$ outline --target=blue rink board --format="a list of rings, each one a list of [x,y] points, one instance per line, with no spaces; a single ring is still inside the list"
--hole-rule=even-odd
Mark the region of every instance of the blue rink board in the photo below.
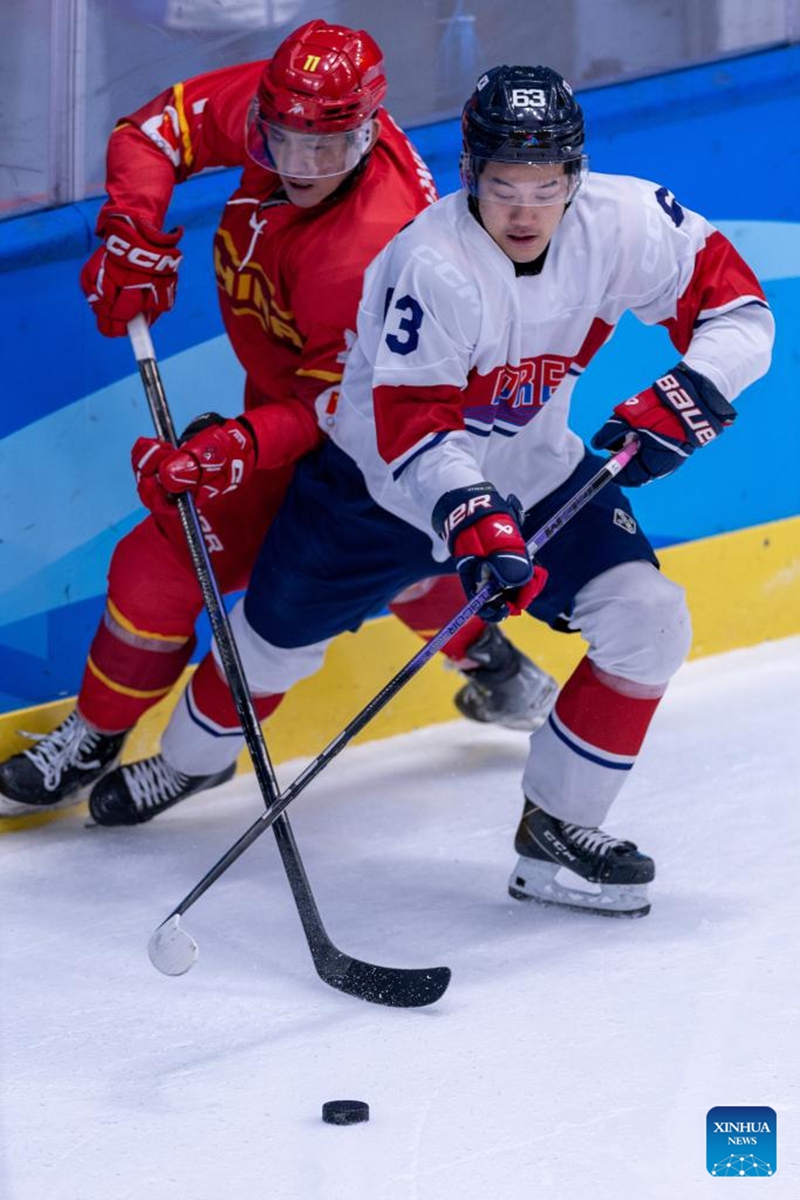
[[[141,515],[128,465],[129,447],[151,425],[126,339],[101,340],[77,285],[79,267],[95,243],[92,232],[99,200],[0,222],[0,302],[3,319],[4,396],[0,426],[0,712],[76,693],[88,643],[102,608],[106,565],[115,542]],[[776,316],[778,335],[772,370],[743,398],[736,429],[672,478],[635,495],[636,511],[658,545],[693,539],[793,515],[800,511],[800,475],[794,429],[800,299],[800,47],[790,47],[584,93],[592,167],[635,174],[667,184],[683,204],[704,213],[733,240],[760,276]],[[186,225],[178,314],[159,323],[154,335],[177,425],[210,408],[234,415],[241,406],[242,374],[222,334],[209,251],[216,218],[236,175],[217,171],[177,189],[170,223]],[[588,438],[612,405],[676,362],[667,334],[624,319],[613,340],[595,359],[575,396],[574,423]],[[452,121],[412,131],[443,192],[457,186],[458,124]]]

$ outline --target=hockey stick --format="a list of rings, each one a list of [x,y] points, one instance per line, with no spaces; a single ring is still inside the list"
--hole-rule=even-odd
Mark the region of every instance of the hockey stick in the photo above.
[[[417,653],[345,727],[296,778],[274,802],[242,835],[173,910],[154,934],[153,939],[163,930],[163,937],[174,943],[182,961],[191,958],[179,973],[190,968],[197,954],[197,944],[179,924],[179,919],[240,856],[249,846],[277,821],[288,806],[323,769],[372,719],[401,689],[461,628],[495,594],[492,585],[487,584],[456,614],[446,626]],[[638,449],[638,439],[633,435],[623,448],[607,460],[594,476],[539,529],[526,544],[533,557],[560,529],[627,465]],[[186,947],[178,951],[181,938],[187,941]]]
[[[337,949],[325,930],[287,817],[277,814],[272,826],[318,977],[332,987],[364,1000],[389,1006],[416,1007],[436,1002],[446,990],[451,976],[450,968],[408,969],[379,966],[356,959]],[[279,796],[279,787],[246,681],[239,653],[211,564],[193,498],[188,493],[177,496],[177,506],[192,560],[266,809],[270,810]],[[158,438],[176,445],[177,441],[146,318],[138,316],[128,324],[129,335]],[[165,974],[182,974],[191,967],[198,953],[195,941],[179,927],[179,908],[153,934],[147,947],[152,964]]]

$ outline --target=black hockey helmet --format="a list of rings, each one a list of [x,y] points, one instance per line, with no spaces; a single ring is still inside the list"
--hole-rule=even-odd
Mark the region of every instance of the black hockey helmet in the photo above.
[[[477,194],[477,182],[488,161],[532,164],[565,163],[565,175],[573,177],[572,196],[586,174],[589,160],[584,155],[584,115],[568,82],[555,70],[542,66],[512,66],[502,65],[486,72],[480,77],[462,112],[462,181],[471,193]]]

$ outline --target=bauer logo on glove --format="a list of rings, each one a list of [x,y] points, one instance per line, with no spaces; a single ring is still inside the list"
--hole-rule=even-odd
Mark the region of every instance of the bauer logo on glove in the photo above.
[[[595,449],[619,450],[630,433],[635,431],[639,438],[639,449],[636,455],[618,475],[617,482],[624,486],[637,487],[673,473],[697,449],[713,440],[735,420],[736,412],[710,380],[681,362],[670,373],[658,379],[648,388],[616,406],[612,415],[590,441]]]
[[[480,609],[478,615],[488,621],[499,621],[510,615],[522,613],[541,591],[547,580],[547,570],[533,564],[521,531],[522,509],[517,497],[509,496],[505,502],[492,485],[486,482],[445,492],[436,505],[432,517],[433,529],[446,541],[467,596],[471,599],[488,582],[495,583],[498,594]]]

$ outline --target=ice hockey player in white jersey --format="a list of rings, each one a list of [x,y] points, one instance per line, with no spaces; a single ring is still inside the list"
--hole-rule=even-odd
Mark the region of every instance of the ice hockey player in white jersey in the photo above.
[[[596,450],[616,450],[635,430],[640,448],[618,480],[631,488],[668,475],[717,438],[736,416],[732,401],[769,367],[774,324],[757,279],[729,242],[702,217],[682,207],[663,185],[629,177],[588,174],[582,111],[564,78],[547,67],[502,66],[483,74],[463,113],[462,189],[428,208],[391,241],[367,270],[356,334],[341,386],[320,398],[319,413],[331,440],[300,465],[234,619],[249,679],[257,692],[279,691],[318,668],[332,636],[355,627],[401,588],[453,559],[469,596],[491,579],[500,594],[481,614],[495,621],[520,610],[557,628],[581,633],[587,654],[561,689],[549,721],[533,734],[522,781],[524,804],[509,887],[512,895],[612,916],[647,914],[654,860],[601,827],[631,771],[660,700],[689,649],[690,622],[682,589],[665,577],[621,487],[610,483],[531,561],[524,542],[591,476],[601,462],[568,426],[570,400],[578,379],[625,312],[666,328],[681,359],[655,368],[655,382],[618,404],[591,442]],[[220,770],[242,742],[201,727],[182,702],[164,740],[164,755],[179,769]]]

